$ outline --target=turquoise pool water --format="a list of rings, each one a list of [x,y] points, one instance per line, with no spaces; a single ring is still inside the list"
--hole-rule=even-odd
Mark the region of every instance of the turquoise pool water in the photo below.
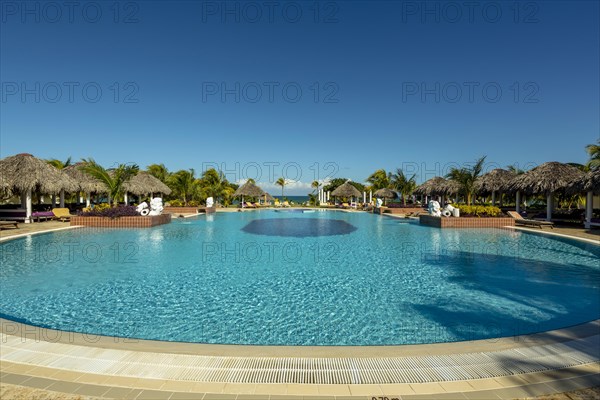
[[[149,229],[127,230],[75,229],[19,239],[0,244],[0,314],[5,318],[55,329],[123,337],[190,342],[285,345],[382,345],[444,342],[509,336],[560,328],[600,318],[600,246],[504,230],[442,230],[371,214],[335,212],[296,213],[261,210],[173,220],[171,224]]]

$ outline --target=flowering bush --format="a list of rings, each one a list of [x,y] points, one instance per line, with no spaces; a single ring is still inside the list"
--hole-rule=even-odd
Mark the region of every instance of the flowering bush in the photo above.
[[[168,206],[175,207],[179,207],[183,206],[183,202],[181,200],[175,199],[174,200],[170,200],[166,205]]]
[[[102,207],[98,206],[94,207],[94,209],[87,211],[84,210],[80,215],[83,216],[93,216],[113,218],[117,218],[127,216],[139,216],[140,214],[136,211],[136,207],[130,206]]]
[[[475,205],[471,206],[463,205],[459,205],[453,204],[454,207],[459,208],[461,217],[497,217],[501,216],[502,212],[501,212],[500,208],[493,206],[487,206]]]

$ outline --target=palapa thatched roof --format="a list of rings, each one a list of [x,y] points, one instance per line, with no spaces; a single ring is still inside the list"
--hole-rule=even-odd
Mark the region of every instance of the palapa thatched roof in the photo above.
[[[423,183],[419,187],[418,186],[412,194],[429,196],[434,195],[445,195],[445,189],[446,179],[439,177],[434,177]]]
[[[479,177],[475,182],[475,188],[478,193],[491,193],[497,191],[501,191],[504,186],[508,183],[514,178],[515,178],[516,174],[510,171],[501,168],[497,168]]]
[[[87,193],[100,193],[107,191],[106,185],[95,178],[81,170],[80,167],[84,165],[83,163],[78,163],[65,167],[62,171],[72,179],[76,183],[77,187],[76,191],[81,191]]]
[[[573,182],[569,189],[570,192],[582,192],[580,193],[592,191],[595,194],[600,194],[600,167],[581,176],[580,178]]]
[[[383,198],[387,198],[392,199],[397,197],[397,193],[388,188],[382,188],[373,193],[375,197]]]
[[[171,189],[161,181],[157,178],[145,171],[139,171],[136,175],[129,180],[130,181],[125,182],[123,186],[126,191],[135,195],[143,195],[151,193],[162,193],[167,195],[171,193]]]
[[[233,196],[235,197],[242,196],[253,197],[257,197],[262,196],[265,192],[259,187],[250,181],[247,181],[247,182],[240,186],[235,192]]]
[[[266,201],[273,201],[274,199],[275,198],[268,193],[266,191],[263,196],[264,197]]]
[[[352,196],[356,197],[360,197],[361,195],[360,191],[355,187],[347,181],[339,186],[334,190],[331,193],[332,196],[341,197],[348,197]]]
[[[3,198],[8,198],[12,196],[12,191],[8,184],[5,180],[3,176],[0,176],[0,199]]]
[[[71,178],[43,160],[26,153],[22,153],[0,160],[0,185],[4,190],[11,190],[14,194],[23,193],[29,190],[36,191],[45,194],[57,193],[63,190],[68,192],[77,190],[77,185]]]
[[[446,196],[455,195],[459,193],[462,188],[461,184],[455,181],[450,179],[440,184],[440,188],[441,194]]]
[[[579,179],[583,175],[582,171],[575,167],[570,165],[557,162],[546,162],[522,174],[515,177],[503,187],[503,191],[513,192],[520,191],[526,194],[538,194],[555,192],[570,187],[575,180]]]

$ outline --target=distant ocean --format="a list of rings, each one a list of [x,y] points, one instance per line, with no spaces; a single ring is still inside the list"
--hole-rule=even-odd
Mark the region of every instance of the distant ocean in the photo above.
[[[310,197],[306,196],[283,196],[285,197],[290,201],[291,201],[295,203],[303,203],[308,201]],[[279,199],[282,197],[280,196],[274,196],[274,197]]]
[[[292,196],[284,195],[284,197],[288,199],[290,201],[296,203],[294,204],[299,204],[303,203],[308,202],[309,198],[308,196]],[[274,195],[273,197],[276,199],[281,200],[281,195]],[[239,198],[234,201],[234,204],[237,204],[239,202]]]

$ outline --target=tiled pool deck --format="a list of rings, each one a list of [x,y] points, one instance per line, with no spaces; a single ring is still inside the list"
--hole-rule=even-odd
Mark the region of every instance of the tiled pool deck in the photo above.
[[[600,385],[600,320],[564,329],[532,335],[455,343],[401,346],[326,347],[240,346],[171,343],[93,336],[43,329],[0,319],[1,328],[0,353],[0,383],[103,398],[150,399],[314,399],[376,398],[385,396],[389,399],[448,398],[473,399],[521,398],[573,390]],[[27,228],[27,234],[65,226],[59,223],[43,223]],[[556,230],[552,233],[580,237],[597,243],[598,236],[581,231],[576,235]],[[2,239],[18,233],[6,231],[2,231]]]

